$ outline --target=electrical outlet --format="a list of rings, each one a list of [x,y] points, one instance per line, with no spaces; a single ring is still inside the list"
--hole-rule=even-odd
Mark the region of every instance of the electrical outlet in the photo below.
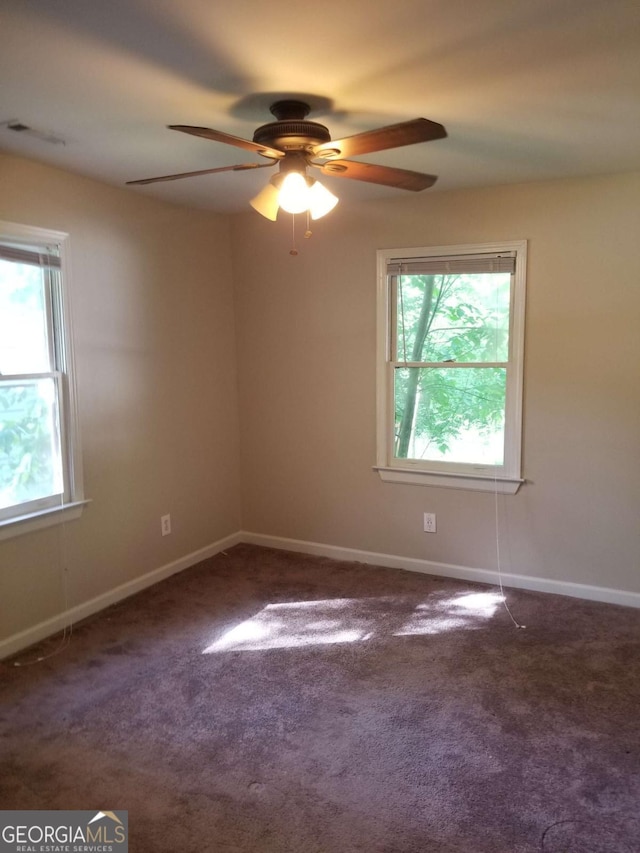
[[[436,533],[436,513],[424,513],[424,532],[432,533]]]
[[[161,517],[161,532],[162,536],[170,535],[171,531],[171,520],[170,513]]]

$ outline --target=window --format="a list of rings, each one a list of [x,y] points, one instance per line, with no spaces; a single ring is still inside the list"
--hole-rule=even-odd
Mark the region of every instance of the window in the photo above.
[[[378,470],[382,479],[388,481],[515,493],[522,481],[520,468],[526,242],[378,251]]]
[[[64,286],[64,246],[68,235],[0,222],[0,538],[80,515],[82,502],[78,441],[72,368],[72,355],[68,306]]]

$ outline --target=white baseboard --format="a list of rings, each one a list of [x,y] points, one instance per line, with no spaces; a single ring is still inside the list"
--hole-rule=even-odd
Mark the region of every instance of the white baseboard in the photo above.
[[[241,534],[237,532],[207,546],[130,581],[79,605],[63,612],[30,628],[11,636],[0,642],[0,660],[10,656],[45,638],[54,634],[75,623],[104,609],[216,554],[241,542]]]
[[[348,561],[353,561],[493,585],[499,585],[498,571],[494,571],[368,551],[243,531],[240,532],[240,541],[245,543]],[[502,572],[502,582],[504,587],[519,588],[632,607],[640,608],[640,593],[610,588]]]
[[[47,637],[169,577],[237,544],[244,543],[347,561],[357,562],[494,585],[499,583],[498,573],[494,571],[381,553],[244,531],[239,531],[189,554],[21,632],[0,641],[0,660],[10,656]],[[503,586],[561,595],[631,607],[640,608],[640,593],[531,576],[502,573]]]

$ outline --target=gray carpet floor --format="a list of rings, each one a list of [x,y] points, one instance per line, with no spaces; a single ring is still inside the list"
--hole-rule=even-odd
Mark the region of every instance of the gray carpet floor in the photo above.
[[[0,667],[0,808],[129,810],[130,850],[136,853],[199,851],[243,853],[634,853],[640,852],[640,611],[525,591],[507,591],[511,610],[526,629],[516,629],[493,587],[243,545],[202,563],[74,627],[70,643],[48,659],[61,640],[55,637]]]

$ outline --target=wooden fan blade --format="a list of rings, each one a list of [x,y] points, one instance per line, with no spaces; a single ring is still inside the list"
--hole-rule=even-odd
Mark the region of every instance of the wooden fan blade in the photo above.
[[[250,163],[195,171],[145,179],[129,181],[126,182],[127,185],[142,185],[165,181],[170,181],[179,179],[222,172],[247,170],[259,168],[270,167],[276,164],[275,160],[269,163]]]
[[[433,185],[437,179],[437,176],[386,166],[343,160],[338,161],[333,160],[323,164],[316,164],[325,175],[348,178],[417,192],[425,189]]]
[[[175,130],[211,140],[228,144],[254,152],[273,159],[280,159],[284,156],[284,152],[279,150],[219,131],[213,129],[201,127],[178,125],[170,125],[169,129]]]
[[[365,132],[348,137],[320,144],[314,148],[313,157],[350,157],[413,144],[421,142],[426,142],[446,137],[446,129],[440,124],[421,117],[413,120],[396,124]]]

